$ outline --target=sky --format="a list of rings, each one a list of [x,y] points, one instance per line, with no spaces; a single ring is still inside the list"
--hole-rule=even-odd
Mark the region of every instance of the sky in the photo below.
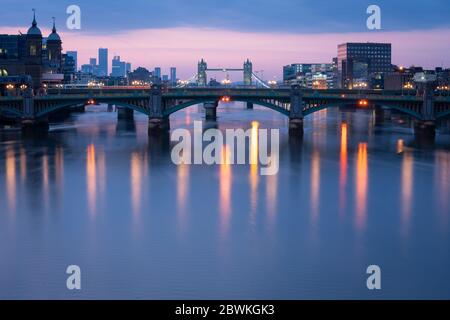
[[[77,50],[79,54],[79,65],[88,62],[89,57],[96,57],[99,46],[109,48],[110,60],[116,53],[124,60],[132,63],[132,67],[142,66],[152,69],[156,66],[162,66],[164,75],[172,65],[177,67],[179,78],[186,79],[196,73],[197,61],[204,57],[210,67],[241,67],[246,58],[252,60],[254,69],[264,75],[265,79],[282,79],[282,65],[294,63],[327,63],[337,54],[337,45],[346,42],[391,42],[393,46],[393,63],[400,65],[421,65],[431,69],[437,66],[450,67],[450,0],[411,0],[407,1],[393,0],[346,0],[336,1],[314,0],[229,0],[225,1],[209,0],[131,0],[127,1],[47,0],[36,1],[28,0],[0,0],[0,33],[18,34],[18,29],[25,33],[32,21],[32,8],[36,9],[38,25],[45,36],[50,32],[52,17],[56,18],[57,27],[63,41],[64,50]],[[369,15],[365,12],[371,3],[381,7],[381,30],[368,30],[365,23]],[[69,5],[78,5],[81,10],[81,30],[69,30],[66,26],[67,15],[66,10]],[[230,74],[231,79],[243,76]],[[209,75],[220,77],[224,75]]]

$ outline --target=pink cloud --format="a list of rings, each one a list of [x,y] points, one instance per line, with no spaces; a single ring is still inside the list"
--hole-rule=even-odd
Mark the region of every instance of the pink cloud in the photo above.
[[[100,46],[109,48],[110,58],[117,53],[123,60],[131,62],[133,67],[142,66],[152,69],[156,66],[161,66],[164,73],[168,73],[168,67],[177,66],[179,77],[188,78],[195,73],[198,60],[203,57],[207,62],[209,67],[241,67],[246,58],[251,58],[255,70],[264,70],[265,79],[276,77],[280,80],[283,65],[298,62],[329,62],[337,53],[337,45],[344,42],[391,42],[393,46],[393,63],[405,65],[421,65],[428,68],[442,65],[450,67],[450,42],[446,41],[450,33],[450,29],[439,29],[424,31],[348,33],[308,34],[268,33],[258,33],[199,28],[168,28],[166,29],[145,29],[128,31],[114,34],[90,34],[82,31],[60,32],[65,50],[77,50],[79,54],[79,65],[88,62],[89,57],[97,57],[97,50]],[[0,33],[17,33],[17,28],[0,27]],[[44,35],[49,34],[50,29],[42,29]],[[242,75],[231,75],[235,79],[240,79]]]

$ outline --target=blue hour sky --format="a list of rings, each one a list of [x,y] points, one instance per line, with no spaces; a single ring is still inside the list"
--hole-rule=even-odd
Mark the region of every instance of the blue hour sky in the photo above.
[[[0,20],[2,25],[13,25],[30,20],[30,8],[36,8],[41,20],[49,20],[53,15],[65,21],[67,5],[76,4],[82,9],[84,27],[91,32],[105,32],[147,28],[196,27],[210,27],[214,28],[264,32],[273,31],[298,33],[345,32],[358,32],[365,31],[366,9],[370,4],[378,4],[382,9],[383,29],[391,31],[450,27],[450,0],[410,0],[406,1],[394,0],[343,0],[339,1],[309,0],[228,0],[224,1],[208,0],[159,0],[99,1],[77,0],[63,1],[1,0]]]

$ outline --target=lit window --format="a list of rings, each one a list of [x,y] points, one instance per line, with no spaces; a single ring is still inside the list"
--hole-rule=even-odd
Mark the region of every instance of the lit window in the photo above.
[[[37,54],[37,50],[35,45],[31,45],[30,48],[30,56],[36,56]]]

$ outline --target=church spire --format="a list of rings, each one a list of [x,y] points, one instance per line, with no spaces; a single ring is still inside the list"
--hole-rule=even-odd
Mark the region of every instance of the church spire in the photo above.
[[[35,12],[36,14],[36,9],[33,8],[32,10],[33,12],[33,18],[32,27],[36,27],[37,26],[36,17]]]
[[[55,33],[56,33],[57,29],[56,31],[55,21],[55,17],[52,17],[53,21],[53,25],[52,32]]]
[[[33,10],[33,18],[32,25],[28,30],[27,34],[30,35],[42,35],[40,30],[37,26],[36,17],[36,11],[33,7],[32,12]]]

